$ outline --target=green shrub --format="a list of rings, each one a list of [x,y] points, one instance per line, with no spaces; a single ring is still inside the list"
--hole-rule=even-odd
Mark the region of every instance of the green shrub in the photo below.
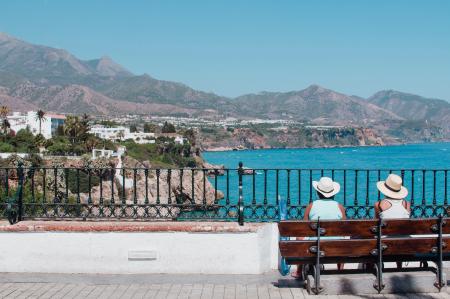
[[[78,186],[77,188],[78,181],[77,177],[79,173],[79,192],[82,193],[88,193],[89,191],[89,174],[83,171],[78,171],[74,169],[69,169],[68,172],[68,186],[69,190],[73,193],[77,193],[78,191]],[[100,181],[99,177],[91,174],[91,185],[90,183],[91,188],[99,185]]]

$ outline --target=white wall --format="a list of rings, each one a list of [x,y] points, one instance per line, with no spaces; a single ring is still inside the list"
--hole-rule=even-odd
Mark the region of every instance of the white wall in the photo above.
[[[29,111],[27,114],[27,124],[29,127],[32,133],[35,135],[39,134],[39,122],[36,117],[36,111]],[[41,134],[47,139],[51,138],[51,117],[47,116],[41,122]]]
[[[0,272],[33,272],[56,273],[191,273],[218,274],[259,274],[277,268],[278,252],[278,238],[276,224],[266,224],[256,232],[232,233],[143,232],[6,232],[0,233]],[[128,255],[135,255],[143,251],[148,257],[157,256],[152,260],[131,260]]]

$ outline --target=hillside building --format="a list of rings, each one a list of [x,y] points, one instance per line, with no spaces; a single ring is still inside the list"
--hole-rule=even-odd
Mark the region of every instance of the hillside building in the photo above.
[[[13,112],[12,115],[7,116],[8,122],[9,120],[11,130],[16,133],[21,130],[27,128],[31,131],[33,135],[37,135],[40,133],[47,139],[51,138],[56,132],[59,126],[63,126],[66,116],[59,114],[53,114],[49,113],[45,115],[44,119],[41,120],[41,124],[39,124],[39,121],[36,115],[38,113],[35,111],[28,111],[27,113]]]

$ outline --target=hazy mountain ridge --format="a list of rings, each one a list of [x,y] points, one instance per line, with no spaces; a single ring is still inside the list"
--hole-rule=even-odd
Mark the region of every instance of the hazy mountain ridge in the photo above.
[[[241,96],[235,99],[240,103],[241,110],[244,114],[251,115],[255,117],[262,116],[269,118],[284,118],[288,117],[292,118],[312,120],[321,123],[337,123],[362,122],[367,123],[373,121],[378,121],[386,119],[402,119],[400,117],[391,112],[369,103],[361,98],[350,96],[327,89],[317,85],[312,85],[303,90],[283,93],[277,92],[265,92],[257,94],[250,94]]]
[[[66,50],[53,48],[40,45],[34,45],[15,38],[4,33],[0,33],[0,70],[7,71],[22,76],[31,80],[35,79],[39,80],[46,79],[50,81],[55,80],[59,77],[72,80],[77,77],[86,76],[106,76],[113,77],[132,76],[130,72],[107,57],[103,57],[99,59],[95,60],[84,61],[77,58]]]
[[[57,104],[50,100],[56,88],[64,89],[72,85],[84,86],[107,98],[115,100],[115,104],[121,106],[120,113],[171,113],[169,112],[190,114],[203,113],[195,110],[213,109],[217,110],[218,106],[228,107],[228,110],[234,110],[233,105],[229,99],[210,93],[195,90],[183,84],[174,82],[158,80],[146,75],[136,76],[115,62],[111,58],[107,57],[85,61],[78,59],[67,51],[39,45],[33,45],[10,36],[0,32],[0,85],[9,88],[10,92],[9,96],[23,96],[24,88],[26,92],[25,100],[39,100],[44,109],[63,112],[74,112],[70,110],[60,110],[66,107],[71,107],[70,103],[66,104]],[[119,112],[112,106],[100,107],[89,99],[82,99],[85,93],[81,93],[79,106],[77,110],[85,112],[106,114]],[[74,99],[69,96],[66,100],[70,102]],[[65,101],[65,97],[59,97],[59,101]],[[136,103],[147,104],[147,106],[135,105]]]
[[[378,92],[368,99],[369,102],[385,109],[389,110],[406,119],[417,121],[427,121],[432,122],[450,130],[450,103],[444,100],[423,97],[416,95],[401,92],[393,90],[386,90]]]
[[[129,113],[144,114],[206,116],[230,116],[248,118],[288,119],[303,120],[319,124],[366,126],[370,126],[382,123],[386,127],[392,122],[399,126],[404,122],[418,121],[409,127],[416,131],[424,126],[439,125],[450,133],[450,103],[442,100],[430,99],[396,91],[380,91],[367,100],[357,96],[351,96],[315,85],[299,91],[281,92],[265,92],[243,95],[233,99],[193,89],[181,83],[155,79],[147,74],[135,75],[108,57],[89,60],[80,60],[65,50],[28,43],[0,32],[0,103],[9,106],[13,110],[23,111],[39,107],[48,111],[72,113],[109,114],[122,114]]]

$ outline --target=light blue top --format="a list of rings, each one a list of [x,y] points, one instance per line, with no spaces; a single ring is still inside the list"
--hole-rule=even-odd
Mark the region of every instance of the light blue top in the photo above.
[[[321,220],[339,220],[343,218],[342,212],[339,208],[339,203],[334,200],[326,200],[318,199],[313,202],[310,212],[309,217],[310,220],[317,220],[319,216]]]

